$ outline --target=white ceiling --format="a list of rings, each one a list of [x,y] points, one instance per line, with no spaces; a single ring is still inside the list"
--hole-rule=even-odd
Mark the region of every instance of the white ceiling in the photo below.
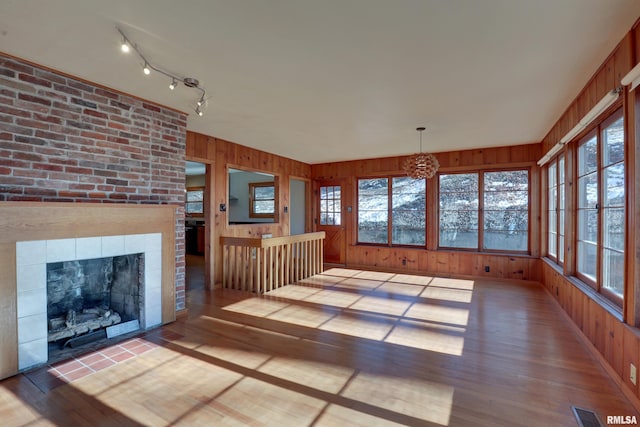
[[[427,126],[423,138],[425,151],[442,151],[539,142],[640,15],[640,0],[156,0],[0,0],[0,51],[190,113],[188,129],[309,163],[411,154],[418,150],[417,126]],[[155,65],[181,76],[198,78],[209,98],[203,118],[192,113],[199,93],[183,86],[171,92],[168,88],[169,79],[156,73],[145,77],[134,54],[121,54],[116,25],[121,27]]]

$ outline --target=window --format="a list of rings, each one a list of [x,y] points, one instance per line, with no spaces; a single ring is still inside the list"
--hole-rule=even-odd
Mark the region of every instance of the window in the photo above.
[[[564,169],[565,165],[564,156],[562,155],[550,163],[547,170],[548,176],[548,217],[547,255],[559,264],[563,264],[564,260],[564,243],[565,189]]]
[[[204,199],[204,187],[188,187],[186,193],[185,213],[189,216],[204,216],[204,207],[203,203]]]
[[[442,174],[439,178],[439,247],[498,251],[514,251],[523,252],[528,250],[529,196],[529,170],[512,170],[510,171],[492,171],[473,173]]]
[[[260,182],[258,183],[249,183],[250,206],[249,215],[252,218],[274,218],[275,212],[275,186],[273,182]]]
[[[341,225],[341,186],[320,186],[320,225]]]
[[[576,267],[578,277],[621,305],[624,292],[624,277],[625,207],[624,125],[622,115],[619,111],[581,141],[577,150],[577,175],[578,179],[577,202]]]
[[[426,245],[426,180],[415,180],[408,177],[387,177],[381,178],[362,179],[358,180],[358,243],[365,243],[400,245],[422,246]]]
[[[478,239],[479,233],[478,229],[479,201],[478,173],[463,173],[459,174],[444,174],[439,176],[439,216],[440,228],[439,243],[440,247],[463,248],[478,248]]]

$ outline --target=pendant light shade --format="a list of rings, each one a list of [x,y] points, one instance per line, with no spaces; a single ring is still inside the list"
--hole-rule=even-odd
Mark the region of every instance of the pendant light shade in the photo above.
[[[409,156],[405,161],[403,165],[403,169],[407,176],[413,179],[423,179],[425,178],[430,179],[435,175],[439,167],[439,163],[436,157],[432,154],[422,152],[422,133],[425,129],[425,127],[419,127],[415,129],[420,133],[420,152]]]

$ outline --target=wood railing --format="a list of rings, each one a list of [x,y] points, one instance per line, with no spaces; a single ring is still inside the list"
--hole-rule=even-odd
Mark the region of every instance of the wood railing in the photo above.
[[[261,293],[267,292],[323,272],[323,241],[325,237],[325,232],[316,232],[297,235],[273,238],[254,238],[220,237],[223,248],[223,287],[239,290]]]

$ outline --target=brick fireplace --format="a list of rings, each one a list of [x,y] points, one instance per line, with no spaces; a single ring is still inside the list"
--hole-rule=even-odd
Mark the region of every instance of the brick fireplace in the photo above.
[[[0,277],[0,378],[15,374],[21,368],[29,365],[25,360],[42,361],[43,346],[34,343],[42,338],[41,329],[31,331],[27,322],[42,322],[42,318],[25,318],[43,313],[30,311],[30,304],[17,301],[17,242],[76,240],[76,247],[84,239],[160,233],[162,237],[162,266],[153,270],[162,269],[162,322],[175,320],[175,312],[185,308],[184,208],[186,131],[187,114],[0,53],[0,212],[0,269],[3,273]],[[17,351],[18,340],[24,346],[33,342],[36,357],[30,359],[29,352]],[[23,332],[34,334],[17,336],[19,310]],[[150,261],[145,256],[145,273]]]

